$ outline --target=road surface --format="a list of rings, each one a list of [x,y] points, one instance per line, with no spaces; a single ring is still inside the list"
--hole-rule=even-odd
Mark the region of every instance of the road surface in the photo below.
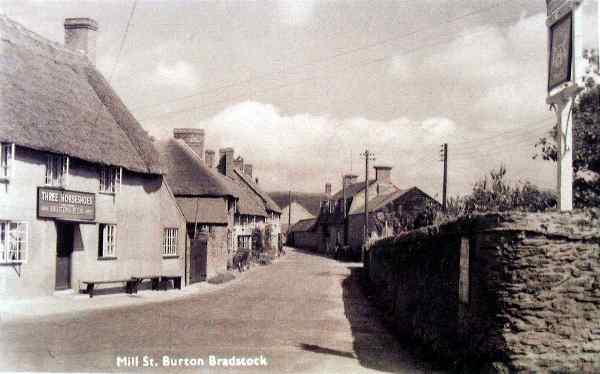
[[[359,264],[343,263],[312,254],[289,250],[288,254],[272,265],[254,269],[241,280],[237,280],[221,290],[174,301],[75,313],[67,315],[41,318],[34,321],[6,323],[0,326],[0,371],[61,371],[238,373],[293,373],[432,372],[411,356],[381,324],[377,313],[365,299],[358,284]],[[233,355],[239,360],[230,360]]]

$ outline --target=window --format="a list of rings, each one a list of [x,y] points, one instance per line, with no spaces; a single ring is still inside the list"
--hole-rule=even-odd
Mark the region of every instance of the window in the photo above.
[[[329,201],[329,213],[334,213],[335,211],[335,205],[333,201]]]
[[[69,156],[49,154],[47,159],[46,170],[45,184],[51,186],[66,186],[68,181],[69,167]]]
[[[112,224],[99,224],[99,244],[98,248],[99,250],[98,257],[103,257],[112,258],[116,257],[116,225]]]
[[[178,228],[165,228],[163,232],[162,253],[163,256],[174,256],[177,254],[178,232]]]
[[[99,176],[100,184],[99,191],[105,193],[115,193],[120,191],[121,182],[122,178],[122,168],[118,167],[106,166],[101,166],[99,172]]]
[[[0,221],[0,263],[21,263],[25,262],[26,258],[28,239],[27,222],[18,222]]]
[[[13,177],[14,169],[14,164],[15,146],[13,142],[13,144],[5,143],[0,143],[0,179],[7,180]]]

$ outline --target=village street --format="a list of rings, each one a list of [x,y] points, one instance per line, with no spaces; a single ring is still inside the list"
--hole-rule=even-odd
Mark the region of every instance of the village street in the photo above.
[[[240,357],[264,356],[268,361],[268,372],[348,373],[369,372],[429,372],[424,364],[420,364],[384,329],[377,317],[378,313],[368,304],[358,284],[359,264],[339,262],[309,253],[288,250],[288,254],[269,267],[253,269],[246,278],[215,292],[169,302],[89,312],[3,325],[0,329],[0,370],[83,371],[153,371],[142,367],[142,358],[145,354],[160,363],[155,369],[164,372],[182,371],[207,373],[217,371],[208,365],[208,356],[229,357],[233,355]],[[161,360],[163,355],[206,359],[205,366],[201,368],[163,368]],[[140,360],[139,367],[116,367],[117,356],[138,356]],[[242,372],[265,372],[265,367],[243,368]],[[239,372],[240,368],[228,368],[228,372]]]

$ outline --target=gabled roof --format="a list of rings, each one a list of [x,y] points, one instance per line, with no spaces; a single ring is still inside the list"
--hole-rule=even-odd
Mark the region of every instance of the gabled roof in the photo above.
[[[161,164],[166,173],[166,179],[170,186],[175,196],[214,197],[222,197],[226,196],[239,197],[236,189],[230,184],[217,172],[207,167],[203,161],[183,140],[174,139],[170,139],[161,141],[155,143],[157,149],[160,155]]]
[[[244,173],[234,168],[234,174],[244,183],[258,195],[263,201],[265,205],[267,211],[272,211],[276,213],[281,213],[281,209],[275,201],[266,193],[261,189]]]
[[[227,208],[226,204],[222,197],[176,197],[177,204],[180,207],[187,222],[196,222],[204,224],[228,224]]]
[[[328,199],[327,195],[323,193],[314,193],[296,192],[292,192],[292,201],[296,202],[306,209],[312,215],[316,216],[320,213],[321,202]],[[277,204],[281,209],[285,209],[289,204],[289,192],[285,191],[277,191],[275,192],[270,192],[269,195]]]
[[[310,231],[315,225],[318,219],[314,218],[309,218],[311,219],[307,219],[301,220],[299,221],[290,228],[290,232],[303,232]]]
[[[346,198],[349,198],[354,196],[364,190],[365,186],[365,181],[354,183],[353,183],[347,186],[345,190]],[[344,190],[345,189],[340,189],[338,192],[331,197],[331,200],[338,200],[343,198]],[[377,181],[374,179],[370,180],[369,181],[369,186],[373,185]]]
[[[369,201],[369,212],[373,212],[378,210],[384,207],[390,203],[396,200],[404,197],[409,195],[413,193],[417,193],[422,195],[430,199],[436,203],[439,204],[436,200],[432,198],[427,194],[417,187],[411,187],[413,188],[399,190],[391,192],[392,193],[377,196]],[[363,214],[364,210],[364,204],[355,207],[354,206],[348,215]]]
[[[258,196],[253,195],[241,186],[235,180],[230,180],[230,183],[236,187],[234,187],[236,192],[239,197],[238,204],[238,213],[244,215],[249,215],[265,217],[268,215],[263,203]]]
[[[0,140],[36,150],[62,154],[95,163],[118,166],[140,173],[161,174],[159,158],[150,138],[101,74],[84,55],[69,50],[60,44],[52,42],[32,32],[5,16],[0,16]]]

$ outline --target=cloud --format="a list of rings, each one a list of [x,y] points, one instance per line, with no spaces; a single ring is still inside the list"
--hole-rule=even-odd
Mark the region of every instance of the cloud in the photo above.
[[[196,88],[199,81],[199,78],[195,68],[190,64],[182,60],[180,60],[172,64],[169,64],[161,60],[151,75],[151,80],[156,84],[166,86],[179,87],[187,89]]]
[[[279,0],[278,4],[278,8],[281,20],[284,24],[293,25],[304,25],[310,20],[314,12],[316,5],[316,0]]]
[[[395,167],[393,172],[400,186],[422,184],[421,174],[409,175],[409,171],[419,167],[414,162],[426,151],[436,158],[440,139],[459,130],[451,118],[433,117],[422,120],[399,118],[388,121],[380,121],[359,117],[340,119],[324,115],[316,115],[308,113],[285,115],[274,105],[251,101],[247,101],[229,107],[211,118],[198,122],[195,127],[206,129],[206,147],[215,150],[230,146],[248,162],[253,164],[257,175],[268,190],[285,189],[290,188],[309,191],[320,191],[327,180],[337,185],[341,174],[349,172],[351,167],[354,173],[360,174],[364,171],[359,154],[368,148],[376,153],[377,162]],[[172,133],[172,128],[163,127],[152,132],[155,136],[164,138]]]

